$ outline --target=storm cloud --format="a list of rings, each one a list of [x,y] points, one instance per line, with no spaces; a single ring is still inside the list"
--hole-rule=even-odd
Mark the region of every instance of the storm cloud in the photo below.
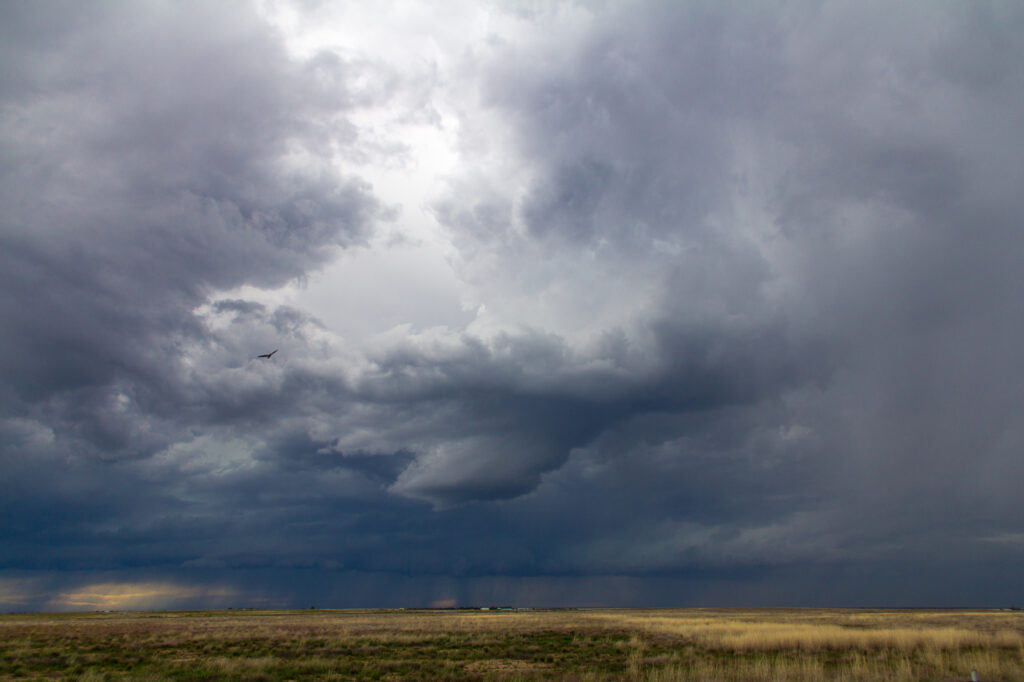
[[[452,6],[443,14],[384,3],[372,10],[286,3],[5,5],[0,12],[0,315],[0,602],[10,609],[250,605],[415,606],[435,603],[989,605],[1020,603],[1024,548],[1023,458],[1024,208],[1018,139],[1024,119],[1024,11],[1014,4],[776,3],[739,7],[697,2]]]

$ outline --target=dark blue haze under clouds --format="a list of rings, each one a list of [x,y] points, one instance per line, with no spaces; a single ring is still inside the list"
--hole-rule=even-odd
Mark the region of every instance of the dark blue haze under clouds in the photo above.
[[[1024,602],[1024,5],[1017,2],[643,2],[450,4],[442,15],[417,5],[279,2],[0,2],[0,610],[251,606],[600,605],[1007,605]]]

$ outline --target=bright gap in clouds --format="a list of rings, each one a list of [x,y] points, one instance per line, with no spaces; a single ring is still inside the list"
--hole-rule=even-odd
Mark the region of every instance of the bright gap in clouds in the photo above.
[[[359,346],[373,343],[378,336],[398,328],[415,332],[432,328],[463,329],[472,321],[476,305],[450,263],[453,247],[429,208],[444,180],[459,165],[458,124],[453,103],[444,99],[452,90],[444,81],[470,45],[492,29],[485,14],[471,4],[449,3],[440,8],[388,3],[319,6],[304,13],[288,3],[261,2],[261,14],[281,31],[294,58],[304,60],[326,51],[348,61],[373,64],[381,83],[358,82],[354,90],[383,93],[380,104],[373,102],[349,114],[349,120],[359,131],[356,159],[347,150],[334,155],[333,162],[343,174],[357,173],[393,215],[391,222],[381,225],[368,245],[345,250],[331,263],[301,280],[271,292],[248,287],[225,293],[272,305],[287,304],[312,314],[345,342]]]
[[[531,254],[524,241],[510,243],[507,249],[478,250],[459,242],[438,217],[441,203],[470,168],[483,180],[473,204],[453,207],[467,213],[493,209],[493,201],[508,202],[495,224],[515,238],[524,228],[517,203],[531,182],[529,166],[521,161],[506,119],[489,109],[487,87],[479,82],[480,63],[494,58],[493,49],[538,41],[537,23],[560,27],[557,41],[541,40],[537,47],[558,56],[582,30],[590,13],[578,7],[561,7],[533,12],[502,11],[479,3],[446,3],[438,8],[404,3],[325,5],[303,11],[287,3],[265,2],[260,5],[262,16],[281,31],[292,57],[303,61],[327,52],[353,63],[372,64],[380,82],[357,79],[353,93],[373,93],[346,116],[360,136],[355,148],[334,154],[333,162],[342,175],[355,174],[369,183],[392,217],[380,225],[368,245],[345,249],[328,265],[272,292],[248,286],[220,294],[275,305],[287,304],[313,315],[347,344],[361,349],[377,346],[382,339],[432,330],[441,334],[467,332],[482,338],[531,328],[557,334],[574,345],[593,341],[629,320],[657,294],[658,282],[637,286],[646,264],[618,268],[616,254],[570,253],[557,257],[541,252]]]
[[[383,155],[370,155],[359,167],[359,174],[372,184],[373,191],[394,214],[393,221],[381,226],[368,246],[343,251],[338,258],[303,282],[289,285],[291,304],[310,313],[349,342],[372,341],[376,335],[406,324],[414,331],[440,326],[460,330],[473,318],[467,306],[464,288],[450,262],[451,246],[428,207],[440,181],[456,164],[454,121],[437,112],[426,121],[396,119],[389,111],[369,110],[352,117],[359,130],[386,149],[390,145],[393,149]],[[334,159],[339,168],[352,167],[348,159]]]

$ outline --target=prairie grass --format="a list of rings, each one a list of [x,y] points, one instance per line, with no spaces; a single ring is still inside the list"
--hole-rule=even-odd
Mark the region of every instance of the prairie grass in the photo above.
[[[832,680],[836,681],[968,679],[973,668],[982,680],[1024,680],[1024,613],[995,611],[739,610],[670,610],[490,611],[247,611],[0,615],[0,679],[149,680],[405,680],[648,680],[654,682],[684,680],[760,681],[777,680]]]
[[[781,611],[776,614],[765,613],[757,617],[720,612],[712,617],[693,617],[645,612],[627,615],[595,614],[643,632],[677,636],[692,640],[702,648],[740,652],[784,650],[802,650],[806,651],[887,649],[909,651],[921,648],[946,650],[979,647],[1013,648],[1021,646],[1024,641],[1020,627],[1023,622],[1019,618],[998,620],[995,612],[989,617],[967,614],[960,616],[971,621],[971,627],[936,624],[924,619],[916,620],[914,612],[889,612],[889,619],[874,618],[867,623],[855,613],[829,612],[828,620],[803,621],[799,612]]]

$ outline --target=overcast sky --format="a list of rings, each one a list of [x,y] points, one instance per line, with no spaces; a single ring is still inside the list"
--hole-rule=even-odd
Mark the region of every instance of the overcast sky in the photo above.
[[[0,2],[0,610],[259,606],[598,605],[1024,605],[1024,3],[1007,2],[626,2],[286,2]]]

